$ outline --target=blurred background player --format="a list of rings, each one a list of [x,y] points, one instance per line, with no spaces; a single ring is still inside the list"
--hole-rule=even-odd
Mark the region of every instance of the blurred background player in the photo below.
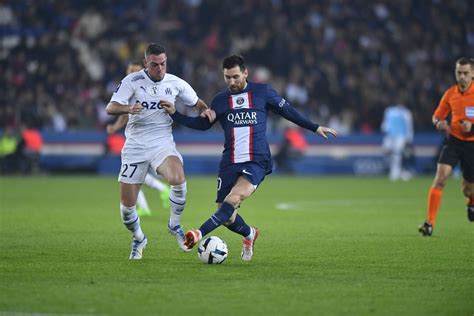
[[[169,209],[169,186],[158,179],[154,174],[153,170],[149,169],[144,181],[147,186],[160,192],[160,198],[164,209]],[[152,213],[144,193],[141,188],[137,197],[137,212],[139,216],[148,216],[152,214]],[[126,126],[128,122],[128,114],[124,114],[119,116],[115,122],[106,126],[106,130],[109,135],[113,135]],[[129,62],[126,73],[127,75],[131,73],[137,72],[143,69],[142,65],[138,62]],[[121,147],[120,145],[120,150],[123,148],[123,142]]]
[[[383,146],[389,157],[389,180],[394,181],[401,179],[407,180],[412,177],[409,171],[403,169],[403,153],[413,141],[414,134],[412,112],[403,104],[390,105],[385,109],[381,128],[383,133],[384,133]]]
[[[445,132],[446,136],[443,147],[438,160],[436,175],[432,186],[428,195],[428,202],[427,217],[425,221],[419,228],[419,232],[424,236],[431,236],[432,234],[438,209],[441,202],[443,189],[447,180],[451,174],[454,167],[460,162],[462,173],[462,190],[464,194],[468,199],[466,208],[469,221],[474,221],[474,134],[473,130],[474,116],[474,86],[472,83],[474,67],[473,59],[461,58],[456,61],[455,68],[455,75],[457,84],[450,87],[444,94],[432,118],[433,124],[437,130]],[[451,114],[451,124],[446,119],[448,114]]]
[[[241,203],[252,194],[263,181],[266,175],[272,173],[272,159],[266,135],[268,111],[274,112],[302,127],[318,134],[327,139],[326,132],[336,136],[335,130],[313,123],[294,108],[269,85],[247,82],[248,72],[242,56],[232,55],[223,60],[222,67],[224,78],[227,88],[215,96],[212,101],[211,108],[224,131],[225,139],[224,149],[219,168],[217,198],[217,211],[196,230],[191,230],[186,233],[185,245],[190,249],[206,235],[223,224],[230,230],[244,237],[241,256],[244,261],[252,260],[254,244],[259,234],[259,229],[248,225],[237,211]],[[216,122],[212,119],[189,117],[177,112],[173,102],[163,101],[162,105],[175,121],[194,129],[207,130]]]
[[[139,217],[136,211],[136,205],[138,193],[150,166],[157,174],[161,174],[170,185],[170,218],[168,224],[168,231],[175,236],[180,248],[187,251],[184,241],[184,233],[180,224],[181,216],[185,206],[187,189],[182,157],[176,148],[172,133],[172,120],[160,104],[161,100],[178,101],[186,106],[192,107],[201,113],[208,108],[188,83],[177,76],[167,73],[167,53],[164,47],[155,43],[151,43],[145,48],[144,61],[145,69],[138,72],[127,75],[119,84],[106,108],[107,114],[112,115],[130,114],[125,133],[126,141],[121,154],[122,167],[119,175],[120,189],[120,207],[123,223],[133,236],[133,241],[130,259],[141,259],[143,250],[147,243],[147,239],[141,228]]]

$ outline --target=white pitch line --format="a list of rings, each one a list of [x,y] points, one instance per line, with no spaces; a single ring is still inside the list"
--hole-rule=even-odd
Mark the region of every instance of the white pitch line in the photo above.
[[[333,199],[325,200],[310,200],[290,202],[280,202],[275,205],[275,209],[283,211],[299,211],[314,210],[323,207],[335,207],[333,206],[342,207],[350,206],[353,207],[364,207],[377,205],[384,206],[388,204],[393,205],[413,205],[415,202],[415,200],[405,199],[398,199],[388,198],[386,199],[378,199],[356,200]]]

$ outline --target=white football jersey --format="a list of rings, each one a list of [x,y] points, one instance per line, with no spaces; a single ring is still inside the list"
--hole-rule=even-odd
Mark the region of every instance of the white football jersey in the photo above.
[[[138,155],[146,157],[146,152],[161,145],[159,143],[170,143],[167,140],[173,141],[171,126],[173,121],[167,113],[160,105],[160,100],[167,100],[173,103],[181,103],[187,106],[195,106],[199,98],[193,88],[184,80],[174,75],[167,73],[161,81],[156,82],[149,77],[145,70],[128,74],[121,82],[112,96],[111,101],[124,105],[134,105],[138,100],[144,108],[141,113],[133,115],[129,115],[129,120],[125,130],[126,140],[124,147],[122,151],[122,155],[128,154]]]

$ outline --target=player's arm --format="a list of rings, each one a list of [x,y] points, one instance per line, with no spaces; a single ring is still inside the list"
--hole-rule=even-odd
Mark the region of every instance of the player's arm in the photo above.
[[[123,114],[122,116],[121,114],[113,124],[109,124],[106,126],[106,130],[108,134],[112,134],[125,127],[128,121],[128,116],[127,114]]]
[[[160,100],[160,104],[171,117],[175,121],[183,125],[193,129],[202,130],[208,130],[213,124],[215,120],[211,121],[209,117],[205,116],[206,117],[190,117],[182,114],[177,111],[175,106],[173,103],[166,100]],[[212,112],[211,114],[215,119],[215,112],[210,109],[208,110]]]
[[[107,114],[112,115],[133,114],[131,115],[139,114],[143,109],[140,102],[136,101],[136,103],[130,106],[131,99],[134,94],[134,90],[130,82],[130,76],[127,76],[119,83],[111,99],[106,108]]]
[[[448,121],[446,119],[450,111],[449,100],[451,96],[451,90],[453,89],[448,89],[444,94],[439,103],[432,117],[432,122],[434,126],[437,130],[442,131],[449,132],[450,128]]]
[[[326,139],[328,138],[326,134],[328,133],[334,135],[332,136],[337,136],[337,133],[334,129],[322,126],[318,124],[314,123],[309,120],[302,114],[292,106],[284,99],[279,96],[273,89],[269,88],[267,98],[267,102],[272,110],[285,118],[301,127],[302,127],[316,133],[322,137]]]
[[[114,101],[110,101],[106,108],[106,110],[107,114],[112,115],[133,114],[131,115],[139,114],[143,110],[143,106],[138,101],[133,105],[126,105],[118,103]]]

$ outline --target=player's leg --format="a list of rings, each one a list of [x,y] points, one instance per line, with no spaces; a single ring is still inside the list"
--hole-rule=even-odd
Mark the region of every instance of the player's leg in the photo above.
[[[181,217],[185,207],[186,201],[187,187],[182,162],[179,156],[167,156],[161,164],[156,169],[157,173],[161,174],[167,181],[170,185],[170,192],[169,196],[170,206],[170,220],[169,218],[168,228],[171,234],[175,235],[181,249],[188,251],[188,248],[184,246],[184,233],[181,227]]]
[[[169,201],[169,197],[170,189],[168,185],[155,177],[155,171],[150,169],[145,178],[145,182],[144,183],[148,186],[160,192],[160,198],[162,202],[162,205],[164,209],[168,209],[170,206]]]
[[[151,211],[148,204],[147,200],[144,193],[142,189],[140,189],[137,198],[137,212],[139,216],[149,216],[151,215]]]
[[[467,198],[467,206],[466,208],[469,221],[474,222],[474,142],[464,142],[463,146],[465,147],[463,154],[461,158],[461,167],[463,175],[462,186],[462,190],[464,194]]]
[[[136,210],[136,205],[138,193],[142,182],[143,182],[148,166],[148,162],[143,162],[141,163],[123,163],[119,177],[121,201],[120,206],[120,210],[123,223],[127,229],[131,232],[133,237],[132,250],[130,255],[130,259],[142,259],[142,252],[148,242],[142,230],[140,224],[140,220]]]
[[[242,259],[246,261],[250,261],[253,256],[254,244],[259,235],[259,231],[258,228],[250,226],[246,223],[242,216],[235,212],[235,216],[233,216],[224,224],[228,229],[243,236],[243,245],[241,255]],[[256,189],[258,185],[251,183],[254,182],[260,183],[263,179],[259,179],[255,181],[255,177],[257,172],[254,170],[252,170],[252,175],[248,180],[244,176],[240,177],[237,181],[236,188],[240,182],[245,183],[249,183],[252,185],[245,184],[245,187],[249,190],[253,189],[247,197],[251,195]],[[234,194],[234,188],[225,199],[231,200],[237,198]]]
[[[453,142],[456,140],[449,138],[444,141],[438,161],[436,175],[428,194],[427,207],[427,216],[425,222],[419,226],[419,232],[424,236],[431,236],[435,222],[438,210],[440,206],[444,187],[447,180],[452,173],[453,168],[456,166],[460,159],[460,149],[457,143]]]
[[[121,200],[120,209],[123,223],[127,229],[131,232],[133,237],[132,250],[130,255],[130,259],[142,259],[142,252],[145,247],[147,243],[147,239],[142,230],[140,224],[140,219],[137,213],[136,208],[136,201],[138,193],[140,189],[140,184],[134,184],[120,183],[121,195]]]
[[[464,194],[467,198],[467,207],[466,205],[467,214],[469,221],[474,222],[474,182],[470,182],[463,178],[462,183],[462,190]]]
[[[402,137],[398,137],[393,139],[393,146],[390,159],[390,171],[389,178],[391,181],[395,181],[400,179],[402,170],[402,154],[404,145],[404,141]]]
[[[440,206],[442,198],[443,190],[446,182],[452,172],[452,167],[447,164],[438,163],[436,175],[428,194],[427,211],[427,216],[425,222],[419,227],[419,231],[422,235],[427,236],[431,236],[435,222],[438,210]]]
[[[237,181],[218,209],[208,220],[204,222],[198,230],[194,231],[188,231],[186,235],[186,241],[185,243],[188,248],[192,248],[201,238],[214,230],[218,227],[227,223],[231,225],[237,220],[236,225],[231,227],[246,237],[249,236],[253,239],[255,235],[255,230],[252,230],[245,222],[242,217],[237,214],[236,210],[240,203],[251,195],[257,187],[242,176],[237,179]]]

